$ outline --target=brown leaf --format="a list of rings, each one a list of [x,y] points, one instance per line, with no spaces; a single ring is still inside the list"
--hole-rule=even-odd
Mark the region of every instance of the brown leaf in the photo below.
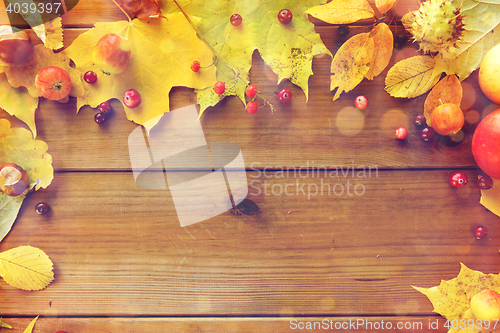
[[[331,90],[338,88],[334,96],[333,100],[338,99],[341,93],[350,91],[360,83],[368,72],[370,68],[374,46],[374,39],[369,37],[370,33],[362,33],[354,36],[345,42],[335,55],[331,67]]]
[[[365,76],[368,80],[373,80],[373,78],[381,73],[388,65],[393,52],[393,35],[389,27],[384,23],[383,23],[376,26],[370,33],[370,38],[372,38],[374,42],[374,47],[372,59],[369,71]]]
[[[379,11],[383,14],[384,14],[393,8],[397,0],[375,0],[375,5]]]
[[[438,106],[442,104],[448,103],[452,103],[460,106],[462,98],[462,88],[461,84],[456,75],[448,75],[437,84],[436,84],[427,97],[424,104],[424,115],[426,119],[428,125],[431,126],[431,115],[433,110]]]
[[[130,16],[132,20],[135,18],[142,19],[160,19],[160,10],[158,4],[158,0],[116,0]]]

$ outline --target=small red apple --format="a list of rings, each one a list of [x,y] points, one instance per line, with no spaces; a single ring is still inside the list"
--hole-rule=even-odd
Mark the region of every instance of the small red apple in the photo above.
[[[12,27],[10,26],[0,26],[0,60],[7,63],[19,64],[25,61],[30,54],[32,50],[32,44],[28,34],[24,31],[13,32]]]
[[[485,117],[479,124],[475,130],[472,141],[472,152],[475,160],[479,167],[489,176],[496,179],[500,179],[500,109],[497,109]]]
[[[476,319],[483,320],[491,320],[500,319],[500,294],[494,290],[486,289],[477,294],[472,297],[470,302],[471,310],[473,314]]]
[[[463,127],[464,123],[464,115],[462,111],[458,105],[451,103],[446,103],[440,105],[433,110],[431,114],[431,121],[432,127],[438,134],[443,135],[455,135]]]
[[[101,37],[95,47],[92,55],[94,64],[106,74],[119,74],[125,71],[129,65],[131,58],[131,46],[127,39],[114,33],[108,33]]]
[[[137,90],[133,89],[129,89],[124,93],[123,102],[128,108],[134,108],[138,106],[141,102],[141,97],[140,93]]]
[[[6,163],[0,167],[0,190],[4,192],[6,195],[13,196],[17,196],[23,193],[29,186],[29,181],[27,172],[15,163]]]
[[[38,92],[44,97],[51,100],[60,100],[67,97],[72,89],[72,85],[71,78],[67,72],[63,69],[59,67],[55,66],[48,66],[40,70],[36,76],[35,81],[35,85]]]

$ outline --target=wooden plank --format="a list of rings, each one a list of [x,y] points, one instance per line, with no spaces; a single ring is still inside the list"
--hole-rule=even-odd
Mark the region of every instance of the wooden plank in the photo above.
[[[45,290],[38,292],[19,291],[1,282],[2,298],[0,313],[5,316],[55,315],[60,316],[116,316],[311,315],[415,315],[432,313],[432,306],[426,297],[414,290],[411,285],[430,287],[458,275],[461,261],[470,268],[490,273],[498,273],[499,258],[498,253],[499,229],[498,218],[478,204],[479,192],[472,180],[478,176],[475,170],[466,170],[472,182],[459,192],[447,184],[449,170],[380,171],[368,177],[361,174],[319,177],[304,173],[282,178],[279,173],[267,169],[267,173],[248,172],[249,198],[260,206],[260,214],[249,216],[226,213],[184,228],[180,227],[169,190],[145,190],[136,186],[132,174],[127,172],[79,173],[57,173],[50,188],[29,195],[11,232],[0,244],[0,251],[27,244],[43,249],[55,263],[55,281]],[[487,238],[476,240],[471,231],[479,224],[486,225],[490,232]],[[41,200],[53,207],[47,216],[37,216],[33,208]],[[313,194],[315,186],[324,188],[324,193]],[[331,184],[332,193],[328,194],[325,184]]]
[[[307,332],[323,332],[327,331],[346,332],[354,331],[364,333],[373,332],[376,327],[383,327],[386,331],[397,332],[423,332],[431,329],[435,333],[448,332],[445,327],[446,321],[435,316],[424,316],[406,317],[402,316],[390,317],[325,317],[273,318],[41,318],[37,320],[35,332],[46,333],[51,333],[62,330],[68,333],[81,332],[119,332],[126,333],[145,332],[149,333],[180,332],[226,333],[243,332],[249,333],[266,332],[292,332],[298,330],[307,330]],[[4,318],[4,321],[14,327],[11,333],[22,333],[24,329],[29,323],[31,318]]]

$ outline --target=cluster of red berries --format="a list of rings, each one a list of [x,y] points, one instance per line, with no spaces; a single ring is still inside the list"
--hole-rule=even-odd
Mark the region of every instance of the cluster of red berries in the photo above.
[[[98,107],[99,112],[95,114],[94,119],[94,121],[98,124],[102,124],[106,122],[109,117],[112,110],[110,103],[106,101],[107,102],[102,102]]]

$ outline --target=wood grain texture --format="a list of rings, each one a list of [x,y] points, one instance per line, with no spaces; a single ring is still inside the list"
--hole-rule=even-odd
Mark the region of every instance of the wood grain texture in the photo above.
[[[55,281],[45,290],[36,293],[20,291],[2,283],[2,298],[10,301],[0,303],[0,312],[4,315],[109,316],[284,315],[406,315],[431,314],[432,308],[426,297],[412,289],[411,285],[429,287],[456,276],[462,262],[471,268],[487,272],[495,272],[500,262],[498,254],[498,218],[478,204],[479,191],[473,184],[459,192],[447,184],[448,171],[379,171],[378,176],[363,178],[356,174],[338,178],[296,177],[280,178],[274,173],[249,172],[250,198],[261,207],[260,213],[252,216],[236,215],[228,212],[198,224],[181,229],[169,191],[144,190],[136,186],[132,174],[127,172],[79,172],[57,173],[52,185],[46,190],[31,194],[25,202],[13,229],[0,245],[0,251],[27,244],[43,249],[55,263]],[[340,195],[325,192],[312,196],[314,185],[343,184],[346,191]],[[488,225],[490,235],[481,241],[475,240],[472,231],[479,224]],[[53,210],[46,216],[35,215],[34,205],[41,200],[49,203]],[[353,184],[347,193],[347,181],[358,186],[356,195]],[[277,194],[280,187],[288,193]],[[472,180],[477,173],[468,171]]]

